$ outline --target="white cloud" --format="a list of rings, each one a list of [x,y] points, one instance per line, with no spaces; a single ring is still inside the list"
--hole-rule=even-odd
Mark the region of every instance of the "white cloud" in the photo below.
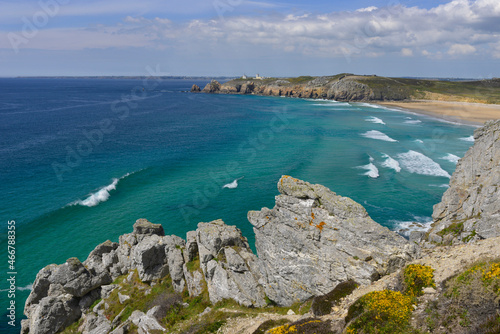
[[[370,12],[378,9],[378,7],[373,6],[369,6],[371,7],[361,8],[355,11],[360,12]]]
[[[432,58],[440,58],[447,55],[457,58],[475,53],[498,58],[500,50],[496,43],[500,40],[500,0],[456,0],[430,9],[399,6],[379,8],[373,7],[363,8],[354,12],[308,13],[282,15],[276,13],[258,16],[230,16],[222,18],[192,20],[187,22],[173,22],[159,15],[154,19],[126,14],[123,21],[119,24],[89,28],[62,28],[41,30],[40,34],[21,47],[45,49],[75,49],[117,47],[145,47],[162,49],[169,48],[188,53],[225,52],[235,55],[247,50],[265,55],[272,52],[284,52],[316,57],[379,57],[389,54],[404,56],[420,55]],[[124,1],[123,8],[114,11],[143,10],[153,3],[158,7],[159,0],[146,0],[139,2]],[[240,6],[251,5],[261,8],[272,6],[265,2],[233,1]],[[114,9],[107,3],[94,11],[103,13]],[[0,38],[0,48],[9,48],[8,41]],[[195,4],[206,7],[207,1],[195,0]],[[112,6],[117,6],[116,0],[111,0]],[[67,9],[74,11],[79,7],[72,7]],[[92,10],[86,6],[89,15]],[[182,0],[172,0],[174,4]]]
[[[401,51],[401,55],[407,57],[413,56],[413,51],[411,49],[407,48],[403,48]]]
[[[467,55],[476,52],[476,48],[474,46],[467,44],[454,44],[449,48],[448,53],[450,55]]]

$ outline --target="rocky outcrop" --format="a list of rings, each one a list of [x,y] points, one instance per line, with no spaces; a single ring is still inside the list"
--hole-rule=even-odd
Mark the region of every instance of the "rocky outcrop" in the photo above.
[[[221,85],[218,81],[214,80],[211,81],[211,82],[206,85],[202,91],[202,92],[209,93],[219,93],[221,89]]]
[[[322,185],[315,185],[284,175],[277,184],[281,195],[276,197],[276,206],[272,209],[264,208],[260,211],[249,212],[248,219],[253,224],[256,237],[256,246],[266,294],[270,299],[281,305],[290,305],[298,301],[303,301],[313,296],[324,295],[342,281],[353,280],[360,284],[369,284],[380,277],[396,270],[419,255],[419,248],[394,232],[374,222],[363,207],[349,198],[339,196]]]
[[[450,181],[450,187],[444,194],[440,203],[434,206],[433,218],[434,223],[427,240],[437,243],[453,244],[470,242],[475,240],[500,236],[500,120],[487,122],[484,127],[477,129],[474,133],[475,143],[458,163]]]
[[[201,92],[201,89],[198,85],[194,84],[193,85],[190,92]]]
[[[331,99],[339,101],[373,101],[396,100],[404,100],[410,98],[410,91],[406,88],[404,84],[393,79],[370,76],[358,76],[347,74],[342,75],[318,77],[307,77],[291,78],[287,80],[281,79],[252,80],[242,79],[238,79],[232,80],[221,85],[218,81],[213,81],[204,87],[203,92],[208,93],[235,94],[252,94],[268,96],[282,96],[300,98],[327,99]]]
[[[419,255],[417,246],[371,220],[363,207],[350,199],[336,195],[327,188],[285,176],[277,183],[281,195],[276,197],[276,205],[272,210],[265,208],[258,212],[249,212],[248,217],[254,228],[259,259],[251,250],[247,240],[238,228],[224,224],[221,220],[198,224],[197,230],[187,233],[186,241],[176,236],[166,236],[162,226],[143,219],[136,220],[131,233],[120,236],[119,243],[107,241],[97,246],[83,263],[74,257],[61,265],[50,265],[39,272],[25,307],[25,313],[28,319],[23,322],[23,333],[52,333],[62,329],[81,317],[80,330],[84,332],[124,332],[128,326],[136,326],[144,332],[165,330],[152,315],[162,313],[154,310],[128,310],[130,317],[123,323],[121,315],[134,299],[133,291],[111,282],[121,276],[120,281],[142,288],[141,296],[146,296],[154,285],[159,284],[168,276],[168,282],[177,296],[170,299],[177,303],[177,297],[186,290],[191,297],[199,296],[206,292],[211,304],[230,298],[245,307],[264,307],[271,300],[280,305],[287,305],[329,292],[341,282],[348,280],[362,284],[368,284],[397,269]],[[114,303],[122,307],[120,314],[106,315],[112,294]],[[90,306],[99,298],[103,299],[90,310]]]

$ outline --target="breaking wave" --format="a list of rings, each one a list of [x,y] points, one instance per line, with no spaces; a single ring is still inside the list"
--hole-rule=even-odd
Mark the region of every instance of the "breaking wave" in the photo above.
[[[473,135],[470,135],[472,136],[461,138],[460,139],[460,140],[470,142],[474,142],[475,140]]]
[[[445,156],[439,159],[450,161],[449,162],[455,163],[456,165],[460,159],[461,158],[453,154],[450,153]]]
[[[367,138],[374,139],[391,142],[397,142],[397,140],[391,138],[385,134],[379,131],[375,130],[370,130],[365,133],[361,134],[362,136]]]
[[[441,168],[441,166],[430,158],[421,153],[411,150],[409,152],[398,154],[399,161],[403,168],[410,172],[422,175],[433,176],[437,176],[450,178],[451,177],[449,173]]]
[[[379,118],[372,116],[370,117],[365,119],[367,122],[371,122],[372,123],[385,125],[386,123],[382,120]]]
[[[382,154],[382,156],[385,160],[382,164],[383,167],[389,168],[395,170],[396,172],[400,172],[401,170],[401,168],[399,162],[388,155],[386,154]]]
[[[364,175],[368,176],[371,178],[378,178],[379,176],[379,171],[377,167],[373,164],[374,159],[370,156],[369,158],[370,162],[369,164],[361,166],[359,166],[356,168],[368,170],[367,171],[367,172],[362,175]]]
[[[403,122],[406,124],[418,124],[422,122],[419,120],[409,119]]]
[[[116,189],[117,184],[123,179],[132,174],[127,172],[127,174],[118,179],[119,178],[113,178],[112,183],[108,185],[101,188],[95,192],[90,194],[86,199],[82,200],[77,200],[69,205],[79,205],[83,206],[92,207],[99,205],[100,203],[108,200],[110,196],[110,192]]]

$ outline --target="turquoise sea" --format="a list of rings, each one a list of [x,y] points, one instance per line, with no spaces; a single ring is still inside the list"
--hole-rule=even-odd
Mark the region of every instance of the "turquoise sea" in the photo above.
[[[473,127],[446,122],[424,116],[369,104],[254,96],[194,94],[185,92],[195,83],[203,87],[208,81],[179,80],[59,79],[0,79],[0,233],[0,266],[2,313],[0,332],[8,331],[6,308],[9,302],[7,235],[8,221],[16,221],[15,276],[16,325],[20,321],[24,302],[39,269],[51,263],[63,263],[68,257],[78,257],[82,262],[96,245],[108,239],[117,241],[120,234],[131,232],[133,224],[138,217],[162,224],[167,234],[175,234],[184,238],[187,231],[195,229],[198,223],[219,219],[239,227],[252,245],[255,241],[252,228],[246,217],[248,211],[273,206],[279,178],[285,174],[311,182],[323,184],[339,194],[350,197],[364,205],[374,220],[396,231],[412,222],[429,223],[433,205],[439,202],[458,160],[472,144]],[[236,188],[222,187],[238,179]]]

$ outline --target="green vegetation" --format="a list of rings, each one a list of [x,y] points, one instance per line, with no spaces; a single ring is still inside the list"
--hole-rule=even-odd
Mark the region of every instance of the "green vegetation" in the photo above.
[[[406,296],[399,292],[387,290],[375,291],[367,294],[360,298],[350,307],[346,318],[346,322],[352,321],[346,329],[346,333],[350,334],[361,333],[381,333],[414,333],[415,331],[411,327],[409,322],[413,308],[413,298],[410,296]]]
[[[444,287],[444,295],[434,302],[429,304],[426,310],[427,316],[425,320],[431,331],[436,328],[443,327],[449,332],[457,332],[467,328],[467,332],[474,333],[499,333],[500,325],[500,319],[497,315],[498,299],[500,296],[500,259],[492,261],[479,261],[471,265],[464,271],[445,282]]]
[[[346,333],[351,334],[360,333],[387,334],[391,333],[412,334],[419,332],[415,329],[410,326],[410,320],[414,305],[417,303],[416,297],[422,295],[422,288],[431,286],[435,287],[433,276],[434,271],[431,267],[421,265],[411,264],[404,268],[402,272],[403,292],[387,290],[371,292],[361,297],[349,308],[346,323],[350,324],[346,329]]]
[[[447,227],[437,233],[438,235],[443,236],[450,234],[456,237],[457,236],[458,236],[463,232],[464,228],[464,221],[458,221],[451,224]]]
[[[411,264],[406,267],[403,271],[403,283],[404,287],[403,290],[406,295],[413,297],[417,297],[423,294],[422,290],[426,287],[436,287],[434,281],[434,274],[433,276],[434,269],[430,267],[416,264]]]
[[[315,79],[315,77],[307,76],[299,76],[301,77],[289,78],[285,79],[290,82],[292,84],[301,84],[306,83],[314,79]]]

